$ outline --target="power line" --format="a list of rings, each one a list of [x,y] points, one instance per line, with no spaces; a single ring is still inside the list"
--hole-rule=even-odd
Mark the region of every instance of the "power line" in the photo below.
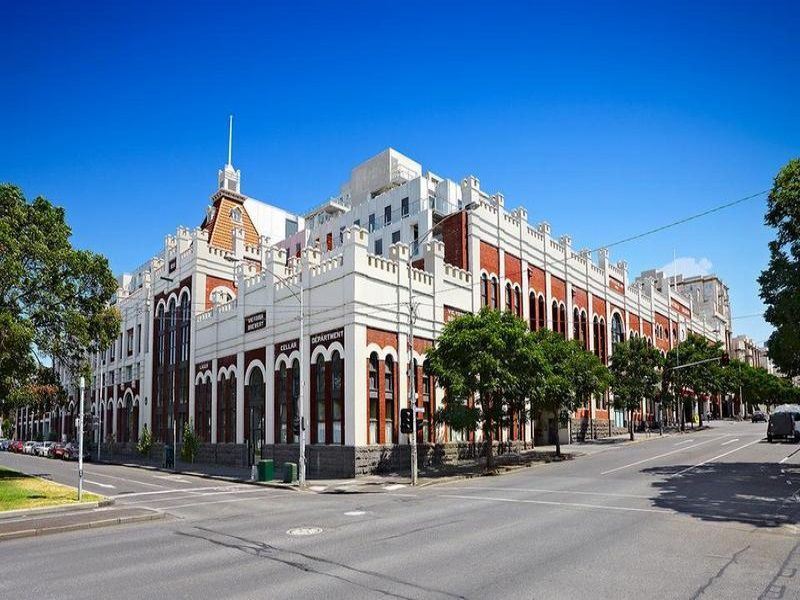
[[[590,251],[595,252],[602,249],[609,248],[642,238],[671,228],[723,210],[768,193],[771,190],[767,189],[745,197],[726,203],[672,222],[627,238],[622,239],[612,243],[601,246]]]

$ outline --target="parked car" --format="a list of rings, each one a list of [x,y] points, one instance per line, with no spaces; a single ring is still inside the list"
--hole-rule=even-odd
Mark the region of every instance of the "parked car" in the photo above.
[[[34,453],[34,449],[36,445],[36,442],[32,441],[28,441],[23,444],[22,453],[25,454],[32,454]]]
[[[63,449],[63,453],[62,458],[65,460],[78,460],[79,447],[77,443],[70,442],[65,445]],[[84,447],[83,458],[85,462],[91,460],[92,453],[89,451],[87,447]]]
[[[767,422],[767,418],[764,412],[760,411],[755,411],[752,416],[752,421],[753,423],[760,422]]]
[[[15,440],[13,441],[12,441],[9,447],[9,451],[16,453],[21,453],[23,448],[23,444],[22,440]]]
[[[7,439],[0,439],[0,451],[8,451],[11,443],[11,441]]]
[[[61,443],[55,443],[52,447],[50,457],[58,459],[63,459],[65,445]]]
[[[767,439],[769,443],[778,438],[790,439],[796,442],[800,442],[800,411],[795,412],[785,411],[776,411],[770,415],[767,431]]]
[[[35,450],[37,455],[43,457],[49,457],[54,442],[48,441],[43,442],[36,446]]]

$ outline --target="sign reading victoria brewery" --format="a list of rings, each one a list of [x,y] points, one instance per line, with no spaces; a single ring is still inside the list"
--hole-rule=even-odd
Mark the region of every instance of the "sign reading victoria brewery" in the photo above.
[[[266,314],[265,310],[260,312],[245,316],[244,323],[245,333],[246,333],[262,329],[266,326]]]

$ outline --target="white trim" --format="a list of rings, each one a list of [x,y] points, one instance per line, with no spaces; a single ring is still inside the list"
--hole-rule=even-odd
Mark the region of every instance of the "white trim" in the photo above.
[[[291,366],[295,359],[299,362],[300,358],[299,350],[294,350],[287,356],[286,354],[282,354],[277,358],[275,362],[275,366],[274,370],[279,372],[281,364],[285,364],[287,369],[291,368]]]
[[[321,355],[326,362],[330,361],[330,357],[331,353],[328,352],[328,348],[321,346],[317,346],[313,351],[310,358],[310,364],[315,364],[318,356]]]
[[[266,383],[266,369],[263,363],[260,359],[254,359],[248,366],[245,373],[244,381],[245,385],[248,385],[250,376],[253,370],[257,368],[260,369],[264,380]]]
[[[218,369],[217,377],[217,381],[222,381],[223,377],[226,380],[230,378],[232,374],[238,376],[236,364],[232,364],[228,367],[222,367]]]
[[[182,296],[183,296],[184,292],[186,293],[189,299],[190,304],[191,302],[191,292],[188,286],[183,286],[180,290],[178,294],[178,302],[177,306],[180,306]]]
[[[207,368],[207,370],[197,373],[194,382],[195,385],[199,385],[199,384],[211,382],[213,375],[211,370]]]

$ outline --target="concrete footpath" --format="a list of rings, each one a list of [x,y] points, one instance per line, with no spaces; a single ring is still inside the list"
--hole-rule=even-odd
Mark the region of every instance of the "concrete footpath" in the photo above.
[[[118,507],[111,504],[101,505],[93,504],[59,507],[43,510],[18,511],[8,514],[0,515],[0,541],[25,537],[42,535],[131,523],[136,523],[164,518],[164,513],[150,509],[130,507]]]

